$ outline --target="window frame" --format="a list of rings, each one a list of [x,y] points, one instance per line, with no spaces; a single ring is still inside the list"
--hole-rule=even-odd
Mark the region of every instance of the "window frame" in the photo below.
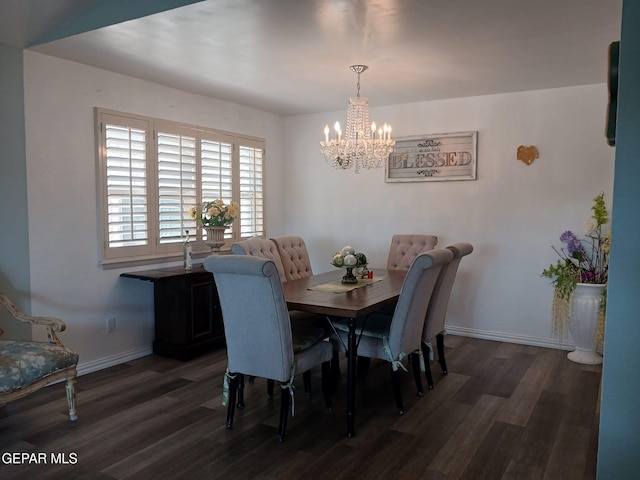
[[[191,188],[183,186],[183,165],[181,153],[177,164],[170,167],[180,166],[180,179],[173,178],[173,182],[179,184],[180,193],[178,202],[181,207],[181,217],[174,220],[179,224],[182,235],[163,237],[166,241],[161,242],[161,200],[160,175],[165,174],[171,170],[163,170],[159,158],[159,133],[175,136],[195,138],[195,195],[196,203],[215,199],[203,198],[202,141],[220,144],[220,157],[225,156],[227,165],[229,153],[222,148],[231,144],[231,180],[217,185],[226,191],[231,188],[231,197],[223,200],[241,202],[241,176],[240,153],[243,148],[256,149],[259,153],[260,175],[254,178],[261,194],[259,201],[263,209],[255,216],[253,211],[249,227],[253,235],[240,235],[243,229],[242,208],[239,216],[227,231],[223,251],[229,250],[232,243],[253,236],[264,236],[266,231],[265,139],[257,137],[172,121],[95,107],[95,117],[97,154],[97,183],[99,223],[98,236],[100,247],[99,265],[107,269],[110,265],[119,266],[125,263],[132,265],[148,264],[167,259],[174,260],[182,257],[184,234],[188,229],[194,256],[203,257],[210,253],[210,249],[204,242],[205,234],[188,215],[189,208],[194,205],[183,200],[182,193],[185,189],[191,193]],[[142,130],[146,133],[144,157],[146,188],[146,243],[142,245],[115,246],[109,235],[109,226],[116,222],[110,222],[108,196],[114,187],[110,184],[107,139],[107,124],[124,130],[133,128]],[[188,153],[185,157],[187,163],[186,168],[191,168],[189,162],[191,158]],[[131,200],[130,216],[134,217],[133,208],[135,201]],[[127,215],[120,211],[115,214],[123,218]],[[163,199],[171,198],[170,194]]]

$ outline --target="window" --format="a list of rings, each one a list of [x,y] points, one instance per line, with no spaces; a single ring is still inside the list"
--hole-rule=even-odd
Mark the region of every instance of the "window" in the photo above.
[[[220,198],[226,202],[237,201],[240,205],[240,215],[227,231],[225,238],[230,242],[264,234],[264,140],[161,120],[97,109],[100,194],[99,202],[102,206],[101,233],[103,264],[132,260],[143,260],[181,255],[186,230],[195,242],[194,251],[208,252],[208,247],[203,243],[204,235],[196,227],[196,222],[188,216],[190,208],[199,203]]]

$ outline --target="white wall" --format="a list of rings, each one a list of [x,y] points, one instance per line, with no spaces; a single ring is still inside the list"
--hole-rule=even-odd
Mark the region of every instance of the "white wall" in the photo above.
[[[337,171],[326,165],[318,149],[324,124],[344,119],[345,111],[286,118],[27,51],[24,58],[27,178],[29,210],[30,267],[33,314],[62,316],[70,327],[61,338],[80,353],[82,371],[89,371],[150,352],[153,335],[152,284],[118,277],[124,269],[102,270],[98,265],[96,170],[93,110],[96,106],[250,134],[267,139],[267,235],[296,234],[306,238],[315,272],[330,270],[329,260],[334,251],[348,243],[367,253],[374,265],[385,265],[389,241],[393,233],[425,232],[439,235],[441,247],[457,241],[471,241],[476,251],[463,262],[449,309],[448,328],[452,332],[551,346],[549,315],[552,289],[539,272],[556,258],[550,247],[564,229],[580,230],[582,221],[590,215],[591,198],[602,190],[611,199],[614,150],[607,146],[604,136],[606,85],[599,85],[432,102],[372,109],[372,119],[392,122],[396,136],[478,130],[478,177],[477,181],[385,184],[383,170],[365,171],[359,174]],[[537,145],[541,156],[529,167],[514,158],[519,145]],[[107,335],[105,318],[116,316],[119,330]]]
[[[267,213],[268,234],[277,235],[283,233],[285,218],[280,215],[284,199],[282,179],[283,119],[279,116],[205,97],[190,94],[166,87],[32,52],[24,51],[26,144],[32,307],[33,315],[57,315],[67,321],[68,329],[61,336],[65,344],[79,352],[81,373],[150,352],[153,338],[153,284],[136,280],[119,278],[120,273],[134,268],[103,270],[98,266],[99,246],[97,233],[96,170],[96,154],[94,124],[94,107],[101,107],[248,134],[266,139],[266,184],[269,191],[266,202],[275,214]],[[106,334],[106,317],[117,318],[117,332]]]
[[[459,241],[472,242],[475,252],[463,261],[448,311],[447,326],[450,332],[538,345],[557,346],[550,334],[550,312],[552,289],[547,279],[540,277],[541,270],[557,259],[550,247],[565,229],[581,232],[581,223],[591,215],[592,198],[602,190],[610,207],[615,150],[606,145],[604,126],[607,97],[605,84],[596,85],[372,108],[372,121],[392,123],[396,137],[478,130],[478,172],[476,181],[416,183],[384,183],[384,169],[355,173],[334,170],[325,163],[319,149],[323,125],[345,120],[346,111],[287,118],[285,140],[287,147],[287,234],[301,234],[307,241],[315,272],[331,270],[329,260],[334,252],[347,243],[366,253],[374,265],[384,266],[391,237],[394,233],[425,233],[438,235],[440,247]],[[536,145],[541,156],[529,166],[515,158],[518,145]],[[369,103],[376,104],[373,93]]]

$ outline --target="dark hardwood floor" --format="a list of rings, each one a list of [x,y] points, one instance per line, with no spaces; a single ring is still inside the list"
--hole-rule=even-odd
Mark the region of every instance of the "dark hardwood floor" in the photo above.
[[[326,411],[321,393],[319,371],[313,374],[314,396],[305,398],[300,377],[295,399],[296,416],[289,419],[285,443],[275,440],[279,411],[279,391],[271,402],[266,399],[266,381],[258,379],[246,388],[246,409],[237,412],[233,430],[225,430],[226,408],[221,405],[222,380],[227,361],[223,349],[184,363],[153,355],[78,378],[78,422],[68,422],[63,384],[52,385],[24,399],[0,407],[0,478],[5,479],[264,479],[493,479],[595,479],[597,448],[601,367],[582,366],[566,360],[567,352],[449,335],[445,338],[449,374],[444,377],[437,363],[431,364],[436,387],[419,399],[410,373],[403,376],[406,415],[398,417],[392,395],[389,364],[372,362],[368,378],[358,384],[355,438],[345,438],[345,365],[332,412]],[[13,464],[7,453],[44,453],[48,463]],[[68,464],[52,464],[51,455],[63,455]]]

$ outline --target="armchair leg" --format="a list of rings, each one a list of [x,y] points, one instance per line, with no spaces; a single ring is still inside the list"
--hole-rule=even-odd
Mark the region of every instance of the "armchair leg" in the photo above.
[[[410,359],[412,367],[413,374],[417,390],[419,396],[423,396],[424,392],[421,380],[420,363],[419,355],[415,352],[410,355]]]
[[[284,389],[281,392],[281,408],[279,424],[278,433],[278,439],[281,443],[284,441],[287,422],[289,409],[290,405],[290,393]]]
[[[227,429],[232,429],[233,421],[236,405],[238,386],[240,374],[236,374],[233,378],[229,378],[229,396],[227,412],[227,418],[226,425]]]
[[[398,411],[399,415],[404,415],[404,411],[401,390],[401,383],[400,372],[399,370],[395,371],[392,370],[392,383],[393,391]]]
[[[425,342],[421,342],[421,349],[422,349],[425,366],[425,375],[429,389],[433,389],[434,387],[432,375],[430,367],[430,362],[429,358],[430,354],[430,350],[428,346]]]
[[[71,421],[77,421],[76,404],[76,376],[67,378],[65,387],[69,411],[69,417]]]
[[[322,379],[322,384],[323,396],[327,407],[330,412],[333,408],[333,399],[332,399],[334,384],[334,380],[332,377],[332,370],[330,362],[323,362],[321,367]]]
[[[444,333],[440,333],[436,336],[438,356],[438,360],[441,366],[443,373],[446,374],[448,373],[445,359],[444,348]]]

